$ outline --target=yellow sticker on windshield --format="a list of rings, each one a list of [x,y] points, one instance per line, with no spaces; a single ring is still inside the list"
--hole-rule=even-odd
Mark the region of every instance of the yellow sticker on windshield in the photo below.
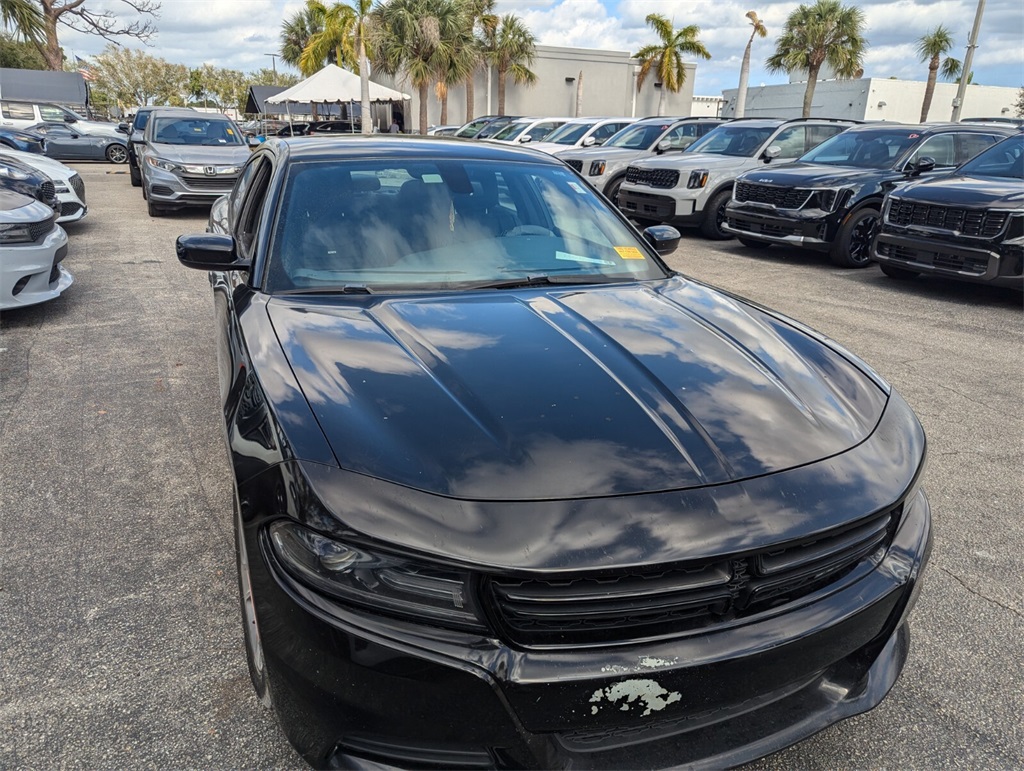
[[[629,260],[644,259],[644,255],[638,248],[626,246],[624,247],[614,247],[615,250],[622,259]]]
[[[233,136],[234,132],[233,133],[233,129],[227,127],[226,132],[229,136]]]

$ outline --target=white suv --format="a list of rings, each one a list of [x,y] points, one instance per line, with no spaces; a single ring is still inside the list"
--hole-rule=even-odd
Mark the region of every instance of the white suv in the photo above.
[[[854,125],[855,121],[810,118],[806,119],[740,119],[721,125],[690,146],[687,152],[680,155],[654,157],[640,160],[630,165],[618,193],[617,206],[629,217],[643,224],[664,223],[680,226],[696,226],[710,239],[727,239],[733,236],[722,229],[725,209],[731,197],[735,178],[741,173],[768,163],[793,161],[822,142]]]
[[[6,128],[25,129],[42,122],[74,125],[82,134],[109,136],[121,136],[117,131],[117,124],[87,120],[73,111],[55,104],[4,100],[0,100],[0,126]]]

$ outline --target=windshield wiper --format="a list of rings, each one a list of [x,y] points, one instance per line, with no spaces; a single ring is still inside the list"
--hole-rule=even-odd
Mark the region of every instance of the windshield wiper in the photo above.
[[[285,290],[276,293],[280,295],[324,294],[373,294],[374,292],[367,286],[363,284],[344,284],[321,287],[308,287]]]
[[[594,284],[617,283],[636,279],[633,275],[577,274],[535,274],[521,277],[491,281],[461,284],[458,288],[467,289],[509,289],[538,286],[584,284]]]

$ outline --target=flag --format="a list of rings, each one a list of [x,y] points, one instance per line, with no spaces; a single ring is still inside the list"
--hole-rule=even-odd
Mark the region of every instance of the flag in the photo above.
[[[92,81],[96,79],[88,62],[76,55],[75,54],[75,61],[78,73],[87,81]]]

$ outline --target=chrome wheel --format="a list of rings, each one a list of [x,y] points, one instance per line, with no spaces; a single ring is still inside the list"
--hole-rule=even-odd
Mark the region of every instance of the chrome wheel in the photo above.
[[[115,164],[122,164],[126,162],[128,158],[127,149],[123,146],[119,144],[114,144],[107,147],[105,155],[108,161]]]

